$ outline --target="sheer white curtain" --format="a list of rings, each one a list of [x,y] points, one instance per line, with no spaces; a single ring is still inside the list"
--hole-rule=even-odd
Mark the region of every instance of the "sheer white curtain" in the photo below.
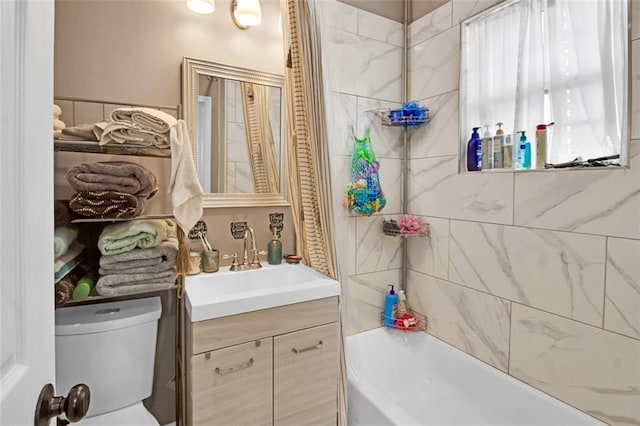
[[[627,2],[623,0],[548,0],[548,33],[550,60],[550,94],[552,118],[555,122],[550,147],[550,162],[569,161],[580,155],[584,159],[620,153],[622,140],[626,135],[626,112],[625,108],[627,92],[626,60],[627,46]]]
[[[552,121],[556,123],[550,130],[547,161],[553,163],[568,161],[580,156],[584,159],[620,153],[622,142],[626,136],[627,116],[627,0],[513,0],[471,20],[463,26],[461,74],[461,133],[464,144],[469,138],[472,127],[482,127],[489,124],[494,135],[497,121],[503,121],[505,133],[510,134],[524,130],[532,146],[532,160],[535,161],[535,126]]]

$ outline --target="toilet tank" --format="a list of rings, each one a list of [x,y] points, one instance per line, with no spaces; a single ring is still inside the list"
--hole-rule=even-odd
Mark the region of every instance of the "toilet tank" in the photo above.
[[[159,297],[146,298],[61,308],[56,310],[55,340],[56,364],[56,394],[65,395],[74,384],[83,383],[88,385],[91,393],[88,417],[119,409],[143,400],[151,395],[152,389],[158,320],[161,314],[161,303]]]

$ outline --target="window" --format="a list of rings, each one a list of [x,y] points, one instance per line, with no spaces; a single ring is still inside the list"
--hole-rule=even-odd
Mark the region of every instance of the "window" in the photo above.
[[[462,23],[460,109],[461,142],[465,153],[472,127],[482,127],[481,136],[488,128],[490,135],[495,135],[496,123],[501,122],[516,151],[520,131],[525,131],[533,152],[531,168],[544,168],[544,164],[536,164],[536,125],[554,123],[548,130],[546,152],[542,153],[545,163],[557,164],[571,161],[579,157],[584,160],[621,154],[626,149],[628,118],[628,8],[626,0],[510,0]]]

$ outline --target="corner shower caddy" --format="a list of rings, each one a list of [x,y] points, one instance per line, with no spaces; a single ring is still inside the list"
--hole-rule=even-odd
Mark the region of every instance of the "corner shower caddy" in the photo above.
[[[392,237],[398,236],[406,238],[415,237],[421,237],[426,238],[430,237],[430,230],[428,222],[426,225],[426,229],[420,233],[412,234],[403,233],[400,229],[399,225],[395,220],[391,219],[392,220],[383,220],[383,225],[382,230],[384,234]]]
[[[379,120],[381,124],[385,126],[405,127],[417,127],[429,123],[430,117],[428,108],[420,105],[415,102],[408,102],[403,104],[400,108],[394,109],[381,109],[371,110]]]
[[[385,319],[384,312],[381,312],[380,319],[380,324],[383,326],[404,331],[420,331],[427,332],[427,318],[423,315],[409,309],[408,308],[408,313],[412,315],[417,321],[416,325],[410,326],[404,326],[400,323],[397,323],[398,320],[393,320],[393,325],[386,324]]]

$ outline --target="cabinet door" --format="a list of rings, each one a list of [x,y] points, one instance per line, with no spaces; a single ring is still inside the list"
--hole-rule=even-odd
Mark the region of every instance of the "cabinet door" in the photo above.
[[[337,323],[329,324],[279,336],[274,338],[274,426],[286,425],[336,425],[337,416],[338,342],[338,332]]]
[[[273,345],[271,337],[201,354],[191,357],[190,418],[193,425],[272,425],[272,355]]]

